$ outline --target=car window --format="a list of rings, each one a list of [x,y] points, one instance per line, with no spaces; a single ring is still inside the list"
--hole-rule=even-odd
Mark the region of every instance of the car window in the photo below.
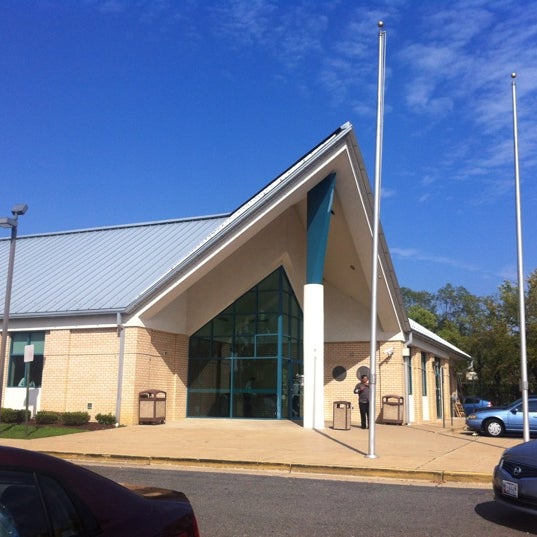
[[[537,401],[532,400],[528,402],[528,406],[529,412],[537,412]]]
[[[74,537],[84,535],[84,528],[79,515],[73,503],[63,488],[54,480],[49,477],[40,476],[39,481],[41,486],[44,499],[54,532],[54,535],[65,537]]]
[[[47,524],[38,488],[32,474],[22,472],[4,471],[0,470],[0,537],[45,537],[49,535]]]

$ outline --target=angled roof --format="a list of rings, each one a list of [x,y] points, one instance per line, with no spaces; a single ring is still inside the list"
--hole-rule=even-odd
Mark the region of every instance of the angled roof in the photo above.
[[[36,316],[115,312],[122,311],[147,289],[173,269],[175,265],[194,250],[225,221],[227,214],[209,217],[158,222],[18,237],[17,241],[10,313],[10,317],[32,317]],[[0,291],[2,310],[5,293],[7,263],[1,263],[0,268]],[[0,244],[0,259],[8,259],[9,239],[1,239]]]
[[[409,320],[414,339],[421,339],[429,342],[436,346],[440,345],[451,353],[456,355],[461,358],[465,358],[469,359],[472,357],[460,349],[426,328],[410,318]]]
[[[232,213],[215,216],[18,237],[10,315],[15,318],[133,312],[142,305],[159,296],[187,269],[195,270],[198,264],[242,233],[278,211],[278,202],[285,198],[288,204],[298,203],[312,186],[311,181],[323,179],[317,176],[324,168],[326,162],[335,163],[334,157],[345,163],[350,174],[335,187],[342,189],[341,198],[347,217],[352,219],[353,230],[370,227],[372,217],[371,190],[350,122],[338,129]],[[384,236],[380,230],[379,257],[385,270],[387,294],[383,295],[393,306],[405,332],[410,330]],[[5,294],[6,265],[0,262],[0,302]],[[8,238],[0,240],[0,259],[7,259],[9,243]],[[361,241],[360,250],[367,258],[367,230],[355,239]],[[360,203],[366,218],[358,221],[354,215],[358,212],[352,203]],[[361,193],[355,202],[351,202],[353,191]]]

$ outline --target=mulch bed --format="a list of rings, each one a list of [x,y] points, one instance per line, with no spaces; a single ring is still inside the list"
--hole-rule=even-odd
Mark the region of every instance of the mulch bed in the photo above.
[[[51,427],[60,428],[78,429],[88,431],[95,431],[102,430],[111,429],[115,428],[115,425],[107,425],[101,424],[97,422],[88,422],[88,423],[81,425],[76,426],[72,425],[54,424],[50,424]],[[42,426],[46,425],[40,425],[36,424],[34,419],[29,420],[28,424],[37,427]]]

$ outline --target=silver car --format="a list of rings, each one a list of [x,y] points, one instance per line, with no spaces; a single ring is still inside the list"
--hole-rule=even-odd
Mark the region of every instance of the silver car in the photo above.
[[[537,439],[514,446],[506,450],[494,470],[493,477],[493,485],[495,500],[519,510],[537,515]]]

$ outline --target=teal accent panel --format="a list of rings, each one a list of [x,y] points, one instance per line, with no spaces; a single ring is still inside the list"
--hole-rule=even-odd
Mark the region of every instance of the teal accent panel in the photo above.
[[[311,284],[321,284],[323,277],[325,259],[331,215],[336,176],[336,174],[332,173],[310,191],[308,192],[307,205],[307,268],[306,283]]]

